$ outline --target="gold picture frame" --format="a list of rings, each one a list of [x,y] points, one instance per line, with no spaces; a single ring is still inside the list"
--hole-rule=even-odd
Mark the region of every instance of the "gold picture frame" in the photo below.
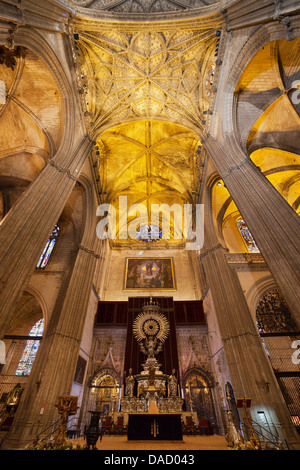
[[[176,290],[173,258],[140,258],[126,258],[125,263],[124,288],[123,290],[138,291],[172,291]]]

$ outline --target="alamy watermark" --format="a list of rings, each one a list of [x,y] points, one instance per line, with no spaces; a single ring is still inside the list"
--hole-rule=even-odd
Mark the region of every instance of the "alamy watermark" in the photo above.
[[[142,203],[132,205],[128,208],[127,196],[120,196],[118,207],[118,232],[117,229],[117,209],[111,204],[106,203],[98,206],[96,215],[103,218],[97,223],[96,232],[99,239],[118,239],[123,240],[130,239],[135,240],[137,237],[137,232],[138,228],[146,224],[153,226],[161,226],[161,238],[166,239],[185,240],[185,248],[188,250],[199,250],[203,247],[204,239],[204,204],[184,204],[183,207],[179,204],[174,204],[170,206],[167,204],[151,204],[150,219],[147,205]],[[150,238],[155,240],[159,236],[153,231]],[[171,237],[171,225],[174,232]],[[171,223],[171,215],[173,219],[173,223]]]
[[[292,355],[292,363],[296,365],[300,364],[300,340],[295,340],[292,342],[292,346],[291,346],[293,349],[298,348]]]
[[[4,341],[0,340],[0,364],[5,364],[6,360],[6,350]]]
[[[296,89],[291,93],[291,100],[293,104],[300,104],[300,80],[297,80],[292,83],[292,89]]]

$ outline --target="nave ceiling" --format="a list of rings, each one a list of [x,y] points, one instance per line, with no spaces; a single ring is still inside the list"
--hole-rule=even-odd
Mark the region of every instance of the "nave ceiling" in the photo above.
[[[143,203],[149,208],[152,203],[181,204],[195,202],[200,189],[202,165],[200,143],[214,100],[214,75],[216,68],[216,50],[219,39],[216,33],[223,25],[219,14],[210,12],[203,16],[203,21],[190,21],[187,15],[183,21],[174,23],[155,20],[147,23],[130,21],[99,21],[94,17],[85,16],[81,10],[102,6],[104,10],[117,13],[119,7],[129,14],[138,2],[78,2],[80,12],[73,20],[77,66],[78,81],[88,129],[95,141],[94,158],[97,171],[95,181],[100,201],[117,204],[119,196],[128,196],[128,204]],[[243,72],[236,89],[238,136],[245,150],[292,206],[299,211],[299,151],[296,137],[299,131],[299,105],[291,100],[297,91],[294,84],[299,80],[299,38],[292,41],[276,41],[267,45],[259,51]],[[61,144],[65,119],[64,98],[54,74],[34,51],[27,50],[25,57],[17,57],[14,70],[0,63],[1,76],[6,85],[6,103],[0,106],[0,126],[2,138],[0,152],[0,180],[2,188],[24,188],[33,181]],[[230,207],[228,190],[217,202],[216,213],[226,210],[226,215],[237,210],[233,202]],[[150,15],[158,7],[167,13],[167,3],[177,4],[179,10],[186,10],[187,2],[147,2]],[[12,198],[12,204],[19,196],[19,189]],[[284,132],[281,126],[284,117]],[[100,156],[95,152],[98,147]]]
[[[146,204],[150,224],[152,204],[182,205],[195,203],[201,178],[200,144],[213,95],[213,80],[216,64],[216,51],[219,41],[218,28],[221,24],[218,16],[212,14],[211,21],[188,23],[177,28],[162,23],[144,24],[124,23],[117,27],[79,18],[74,27],[79,79],[89,128],[96,141],[96,153],[98,185],[101,202],[108,202],[118,208],[118,197],[127,195],[129,207],[133,204]],[[171,219],[171,244],[174,244],[174,219]],[[127,244],[122,240],[122,246]]]
[[[116,13],[149,14],[167,12],[177,12],[175,11],[184,12],[193,9],[202,8],[219,2],[216,0],[69,0],[70,4],[76,7],[90,9],[98,12],[105,11]]]

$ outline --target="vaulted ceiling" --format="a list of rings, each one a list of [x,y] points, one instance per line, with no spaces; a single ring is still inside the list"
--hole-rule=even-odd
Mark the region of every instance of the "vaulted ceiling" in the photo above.
[[[64,100],[59,86],[54,76],[42,59],[31,50],[19,47],[13,48],[0,46],[0,78],[4,87],[0,107],[0,133],[1,137],[0,152],[0,219],[6,214],[29,184],[37,177],[49,160],[54,156],[62,141],[64,125]]]
[[[216,51],[219,41],[218,28],[221,20],[218,15],[212,14],[199,21],[171,25],[162,22],[144,23],[125,22],[120,24],[105,23],[80,17],[75,23],[74,30],[82,96],[85,101],[87,124],[96,141],[99,152],[99,189],[101,200],[118,206],[118,196],[127,196],[129,205],[141,203],[146,205],[150,221],[152,204],[182,205],[195,202],[201,176],[201,163],[199,159],[200,140],[204,130],[212,95],[212,86],[216,63]],[[126,2],[120,2],[124,7]]]
[[[196,169],[199,164],[198,155],[199,138],[191,131],[181,126],[164,122],[144,120],[119,125],[106,131],[101,135],[98,141],[100,153],[99,161],[100,191],[104,201],[108,202],[115,207],[119,217],[119,200],[120,196],[126,196],[128,209],[134,204],[141,204],[145,206],[144,224],[150,224],[153,204],[165,204],[171,207],[174,203],[183,213],[185,204],[192,204],[195,200],[195,192],[199,183],[200,168]],[[173,239],[174,217],[171,213],[171,235]],[[129,223],[135,217],[134,215],[125,220]],[[121,227],[117,223],[117,233]]]
[[[300,143],[299,139],[300,131],[300,38],[291,41],[281,40],[271,42],[261,49],[257,53],[246,68],[240,80],[236,91],[238,107],[238,128],[251,159],[256,164],[292,207],[299,213],[300,207],[299,191],[300,187]]]
[[[256,165],[296,212],[300,214],[300,143],[299,139],[300,131],[300,41],[298,37],[292,41],[281,40],[270,42],[260,49],[246,67],[239,81],[235,91],[237,108],[236,112],[238,137],[245,151]],[[221,232],[226,222],[239,217],[239,212],[227,189],[221,181],[214,189],[214,205],[217,229]]]
[[[81,77],[82,91],[85,95],[86,107],[90,117],[90,126],[94,133],[125,121],[134,121],[138,119],[156,119],[180,124],[193,129],[198,133],[203,130],[204,113],[208,110],[211,90],[211,78],[214,72],[216,50],[218,39],[216,32],[217,21],[215,17],[211,26],[203,25],[185,28],[165,30],[161,24],[150,26],[140,26],[141,31],[132,25],[123,26],[116,30],[116,25],[105,26],[88,22],[82,20],[77,23],[77,35],[76,45]]]
[[[206,2],[174,1],[147,2],[129,1],[73,1],[79,8],[72,22],[76,47],[78,81],[88,130],[96,142],[94,157],[96,168],[97,189],[101,201],[118,205],[118,196],[127,196],[129,205],[142,202],[148,209],[153,203],[173,205],[195,202],[200,185],[202,164],[200,142],[213,101],[213,90],[219,29],[222,25],[222,20],[213,5],[201,6]],[[299,82],[299,38],[292,41],[274,41],[260,49],[243,72],[236,89],[237,128],[243,148],[295,210],[299,212]],[[13,68],[8,64],[0,64],[1,78],[6,87],[6,103],[0,105],[1,146],[0,151],[0,182],[2,190],[14,187],[16,192],[10,195],[12,204],[24,189],[39,173],[61,144],[64,126],[64,99],[54,76],[40,57],[29,49],[16,55]],[[227,208],[224,217],[236,209],[233,202],[229,204],[230,194],[224,190],[224,195],[218,201],[218,207]],[[180,22],[178,16],[170,22],[164,21],[172,11],[185,12]],[[135,20],[134,12],[148,14],[151,21]],[[105,20],[99,20],[100,12],[111,12]],[[190,12],[199,7],[199,16],[190,18]],[[166,13],[160,21],[156,15],[158,11]],[[0,212],[5,213],[3,198],[0,202]],[[7,53],[6,49],[0,51],[3,57]],[[86,11],[98,12],[90,15]],[[123,14],[128,16],[123,22]]]
[[[99,11],[110,11],[120,13],[156,13],[178,11],[184,11],[196,8],[201,8],[216,3],[217,0],[71,0],[68,2],[78,7],[83,7]]]

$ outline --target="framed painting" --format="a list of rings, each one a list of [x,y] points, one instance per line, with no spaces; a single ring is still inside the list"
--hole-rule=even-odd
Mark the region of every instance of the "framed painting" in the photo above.
[[[172,258],[126,258],[125,265],[124,290],[146,291],[153,290],[157,291],[158,290],[176,290],[174,271],[173,260]]]
[[[83,383],[85,371],[86,366],[87,362],[84,358],[79,355],[78,358],[76,369],[75,373],[74,382],[80,385],[84,384]]]

